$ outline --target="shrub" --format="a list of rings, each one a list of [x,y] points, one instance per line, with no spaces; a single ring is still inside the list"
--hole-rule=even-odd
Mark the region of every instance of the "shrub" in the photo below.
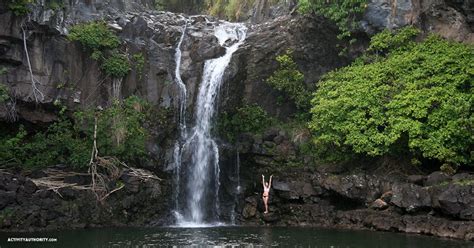
[[[101,68],[106,75],[117,78],[125,77],[131,69],[130,63],[127,55],[119,52],[117,48],[120,46],[120,39],[108,28],[106,23],[102,21],[98,22],[95,22],[79,24],[72,27],[68,36],[71,41],[77,41],[87,49],[91,51],[91,58],[100,62],[101,64]]]
[[[139,74],[139,79],[143,78],[142,77],[143,72],[145,63],[145,59],[143,54],[142,53],[138,53],[133,55],[134,65],[135,63],[135,68],[137,71],[138,76]]]
[[[94,22],[78,24],[72,27],[70,30],[68,37],[71,41],[77,41],[86,48],[93,52],[97,51],[101,51],[105,49],[115,49],[120,45],[120,41],[118,37],[108,28],[106,23],[102,21]]]
[[[358,23],[354,20],[358,17],[357,16],[363,13],[367,5],[368,0],[333,0],[329,1],[325,0],[299,0],[299,11],[303,13],[307,13],[313,11],[335,22],[341,32],[338,36],[339,39],[345,38],[350,36],[350,30],[356,27]]]
[[[9,96],[9,92],[7,86],[2,84],[0,84],[0,103],[2,103],[6,101],[10,98]]]
[[[126,55],[121,54],[117,53],[113,53],[112,55],[104,59],[104,60],[101,66],[102,70],[108,75],[117,78],[121,78],[126,76],[131,69],[130,64]]]
[[[48,8],[49,8],[56,11],[64,8],[64,4],[63,0],[50,0],[50,2],[48,4]]]
[[[472,79],[474,74],[473,65],[474,49],[470,46],[446,40],[433,35],[420,42],[399,42],[383,43],[382,40],[389,41],[397,40],[397,35],[384,32],[380,36],[373,39],[372,49],[392,49],[388,56],[370,64],[357,63],[330,73],[320,82],[319,88],[312,102],[312,119],[310,127],[314,133],[314,141],[319,148],[334,151],[350,152],[372,156],[390,154],[398,156],[404,151],[415,157],[419,156],[455,165],[472,163],[471,149],[474,143],[472,133],[473,114]],[[401,44],[404,49],[398,49]]]
[[[255,104],[251,105],[246,103],[243,107],[237,108],[235,112],[231,113],[224,113],[219,117],[218,126],[218,132],[226,138],[231,141],[235,141],[236,136],[243,133],[259,133],[272,124],[273,121],[271,117],[269,117],[266,111],[259,106]]]
[[[26,168],[38,168],[58,164],[64,164],[77,168],[82,168],[88,166],[92,148],[95,116],[98,115],[97,143],[100,156],[113,156],[125,162],[137,162],[146,155],[145,148],[145,141],[148,136],[144,123],[148,116],[148,104],[140,98],[134,96],[126,99],[122,102],[116,102],[110,107],[100,112],[93,110],[75,113],[74,121],[64,117],[52,124],[45,130],[29,134],[22,126],[11,132],[1,132],[0,137],[0,166],[7,166],[20,165]]]
[[[63,119],[51,125],[45,130],[29,136],[21,125],[15,134],[5,134],[0,138],[1,142],[0,148],[0,165],[20,165],[26,168],[35,168],[44,167],[56,164],[67,164],[76,167],[86,166],[90,152],[91,143],[88,143],[80,138],[77,133],[73,132],[72,123],[68,119]]]
[[[306,88],[303,73],[300,72],[297,65],[292,58],[292,52],[288,50],[285,54],[275,57],[279,64],[279,69],[274,72],[273,74],[266,82],[274,88],[284,93],[289,96],[289,98],[293,100],[298,108],[302,110],[305,110],[309,108],[310,102],[311,93]]]
[[[211,15],[235,21],[240,19],[240,18],[247,10],[251,9],[255,2],[255,0],[205,0],[208,7],[208,13]],[[276,0],[271,1],[275,2]]]
[[[5,85],[0,83],[0,103],[2,103],[9,99],[10,98],[9,93],[8,87]],[[7,71],[7,69],[3,67],[1,68],[0,69],[0,76],[6,73]]]
[[[124,161],[133,161],[138,160],[145,155],[145,143],[148,133],[144,126],[145,122],[148,117],[149,106],[147,102],[135,96],[131,96],[122,102],[116,101],[108,108],[98,113],[97,111],[91,110],[76,113],[75,116],[79,124],[80,131],[85,133],[86,137],[93,138],[94,126],[94,119],[96,114],[98,114],[97,147],[101,156],[114,156]]]
[[[408,48],[414,45],[413,40],[416,36],[420,34],[420,30],[419,29],[409,26],[399,30],[396,32],[391,31],[387,29],[379,33],[371,38],[370,47],[369,45],[368,51],[372,53],[383,54],[389,51],[399,50],[401,49]]]
[[[10,0],[10,2],[8,5],[9,10],[13,12],[16,16],[20,16],[28,14],[30,11],[28,5],[34,1],[30,0]]]

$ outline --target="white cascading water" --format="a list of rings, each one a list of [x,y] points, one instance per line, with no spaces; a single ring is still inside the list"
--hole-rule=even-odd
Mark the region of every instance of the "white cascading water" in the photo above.
[[[202,79],[199,90],[195,107],[195,123],[187,136],[188,137],[182,147],[178,145],[175,151],[176,155],[181,158],[175,160],[182,164],[183,154],[188,154],[190,158],[190,162],[187,169],[187,185],[185,194],[186,198],[184,213],[180,213],[181,209],[177,208],[176,213],[178,225],[183,226],[204,226],[206,221],[218,221],[220,208],[219,203],[220,174],[219,161],[219,150],[217,145],[211,134],[211,131],[216,108],[216,102],[218,93],[223,80],[224,73],[231,60],[233,54],[245,40],[247,28],[242,24],[226,23],[222,23],[215,27],[215,35],[218,39],[220,45],[226,47],[226,53],[221,57],[209,60],[205,62]],[[177,48],[176,58],[177,62],[179,53]],[[181,171],[181,164],[175,166]],[[179,68],[176,73],[179,74]],[[176,200],[178,205],[179,199]]]
[[[186,85],[184,83],[181,77],[180,69],[182,57],[181,47],[185,37],[188,22],[186,19],[186,23],[183,27],[181,36],[179,41],[175,50],[175,59],[176,63],[175,72],[175,80],[178,86],[179,90],[179,128],[179,137],[175,144],[173,155],[174,161],[174,190],[175,212],[179,211],[180,182],[181,172],[181,145],[182,141],[186,139],[186,115],[187,93]]]
[[[182,57],[182,53],[181,48],[183,42],[186,34],[187,24],[187,20],[185,24],[186,25],[184,25],[180,39],[175,51],[175,59],[176,63],[175,72],[175,79],[178,85],[179,89],[179,104],[180,102],[179,111],[180,111],[179,116],[180,133],[185,133],[186,127],[185,113],[186,111],[187,91],[186,86],[183,81],[181,77],[180,69]]]

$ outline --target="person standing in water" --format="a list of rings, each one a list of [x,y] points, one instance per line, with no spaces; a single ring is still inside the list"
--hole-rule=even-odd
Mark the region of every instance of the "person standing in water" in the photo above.
[[[263,174],[262,177],[262,183],[264,191],[263,192],[263,196],[262,196],[265,208],[265,214],[268,213],[268,203],[270,188],[272,183],[272,179],[273,175],[270,176],[269,182],[265,182],[265,179]]]

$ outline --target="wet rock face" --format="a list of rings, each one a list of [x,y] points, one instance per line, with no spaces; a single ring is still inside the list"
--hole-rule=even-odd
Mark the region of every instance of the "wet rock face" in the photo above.
[[[169,189],[166,183],[153,180],[144,180],[129,170],[124,170],[118,180],[123,184],[123,188],[113,193],[102,202],[98,202],[96,197],[92,191],[86,188],[90,186],[90,176],[83,174],[74,174],[64,177],[62,183],[67,184],[54,191],[48,186],[42,184],[48,178],[42,177],[32,179],[20,175],[0,172],[0,230],[7,231],[26,231],[55,230],[69,228],[78,228],[99,226],[152,225],[166,219],[168,208]],[[89,183],[82,185],[85,178]],[[57,170],[54,175],[59,175]],[[55,183],[60,182],[55,179]],[[66,174],[69,172],[61,172]]]
[[[349,59],[338,55],[340,51],[336,46],[339,42],[336,37],[338,29],[325,19],[314,17],[304,17],[300,16],[293,18],[289,16],[284,16],[270,22],[252,26],[249,31],[246,41],[234,55],[226,74],[226,83],[222,92],[220,108],[232,110],[235,106],[239,106],[242,102],[255,103],[261,106],[270,114],[285,120],[295,113],[296,107],[288,98],[284,104],[279,104],[277,99],[286,97],[267,84],[266,80],[278,69],[279,65],[275,58],[280,55],[285,54],[288,50],[293,51],[293,58],[298,65],[299,70],[305,75],[305,80],[310,90],[324,73],[347,64]]]

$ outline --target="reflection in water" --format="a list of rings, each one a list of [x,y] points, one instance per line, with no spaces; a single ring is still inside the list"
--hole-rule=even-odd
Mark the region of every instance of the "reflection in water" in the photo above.
[[[140,248],[163,247],[274,247],[332,247],[337,248],[360,247],[368,248],[377,247],[397,248],[401,247],[412,248],[446,248],[450,247],[463,248],[474,248],[474,244],[469,242],[437,239],[432,237],[377,232],[333,230],[310,228],[278,228],[256,227],[217,227],[215,228],[149,228],[97,229],[41,233],[25,234],[18,234],[0,233],[0,247],[64,247],[81,248],[86,247],[91,248],[114,247],[118,248],[127,247]],[[58,243],[7,243],[7,237],[53,237],[58,239]]]

